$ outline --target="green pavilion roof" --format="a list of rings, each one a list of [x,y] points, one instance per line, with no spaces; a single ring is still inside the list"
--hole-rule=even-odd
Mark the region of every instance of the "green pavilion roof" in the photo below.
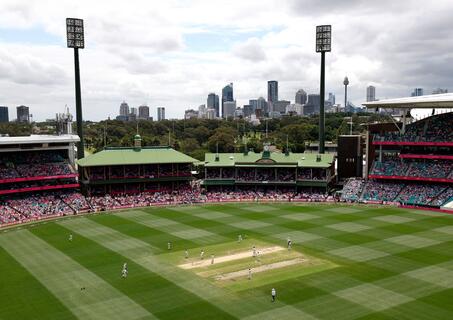
[[[197,160],[173,149],[169,147],[144,147],[137,150],[133,148],[109,148],[94,154],[88,156],[76,162],[83,167],[98,166],[121,165],[155,164],[186,163],[192,163],[197,162]]]
[[[269,156],[263,157],[263,153],[248,152],[248,154],[240,153],[218,153],[218,161],[216,161],[216,153],[209,153],[205,154],[205,167],[225,167],[242,166],[240,167],[249,166],[269,166],[296,167],[329,168],[334,161],[334,154],[328,154],[302,153],[289,153],[289,154],[274,152],[270,152]],[[318,156],[320,156],[320,161],[316,161]]]

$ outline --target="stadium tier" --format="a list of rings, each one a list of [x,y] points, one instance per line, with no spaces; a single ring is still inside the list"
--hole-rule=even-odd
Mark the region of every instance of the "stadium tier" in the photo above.
[[[311,190],[309,191],[320,190],[326,192],[330,183],[335,179],[334,156],[331,154],[321,154],[287,153],[273,152],[266,150],[261,153],[252,152],[238,153],[209,153],[205,154],[204,168],[204,179],[202,183],[208,190],[242,190],[246,189],[251,190],[268,190],[287,189],[292,191]]]
[[[395,132],[385,132],[374,135],[373,145],[397,145],[420,146],[453,146],[452,113],[445,113],[433,116],[432,116],[408,125],[406,130],[404,133],[393,131]]]
[[[370,143],[368,161],[370,168],[367,181],[354,179],[348,181],[343,189],[342,199],[346,201],[356,201],[381,203],[386,202],[429,207],[441,207],[453,201],[452,193],[453,181],[453,113],[450,112],[429,117],[406,126],[406,132],[392,131],[388,130],[389,126],[381,126],[381,132],[370,134],[369,139]],[[377,124],[374,128],[379,128]]]
[[[74,165],[74,144],[78,141],[78,137],[70,135],[68,136],[41,136],[19,137],[0,137],[0,195],[23,193],[47,190],[54,190],[78,188],[77,175]]]
[[[192,166],[197,160],[188,156],[169,147],[141,147],[140,136],[136,136],[135,140],[136,146],[129,148],[107,148],[102,151],[86,157],[78,161],[80,180],[83,188],[88,195],[99,194],[128,194],[144,192],[152,192],[166,190],[173,190],[187,184],[193,179],[191,171]]]

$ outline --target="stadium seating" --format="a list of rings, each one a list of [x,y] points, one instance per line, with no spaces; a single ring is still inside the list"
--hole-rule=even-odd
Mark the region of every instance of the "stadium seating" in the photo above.
[[[397,132],[388,132],[383,135],[375,135],[374,140],[376,141],[421,142],[449,142],[453,141],[453,129],[451,125],[451,121],[452,113],[445,113],[426,118],[408,125],[404,134],[401,134]]]

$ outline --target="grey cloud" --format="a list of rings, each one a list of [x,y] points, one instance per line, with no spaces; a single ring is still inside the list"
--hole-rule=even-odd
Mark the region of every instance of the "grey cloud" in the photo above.
[[[61,67],[57,65],[45,63],[39,59],[26,55],[11,55],[4,51],[0,51],[0,79],[8,80],[20,84],[30,84],[43,86],[48,85],[56,85],[63,84],[68,81],[69,77]]]

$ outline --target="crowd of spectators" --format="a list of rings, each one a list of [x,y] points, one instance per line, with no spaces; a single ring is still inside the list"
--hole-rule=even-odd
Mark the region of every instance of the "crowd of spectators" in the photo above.
[[[32,219],[59,214],[69,214],[74,212],[65,202],[61,200],[58,195],[51,193],[52,194],[47,194],[28,196],[21,196],[6,200],[5,203],[7,206],[13,209],[17,212],[21,214],[21,220],[26,219]]]
[[[397,196],[401,190],[404,186],[403,184],[390,182],[381,182],[369,180],[366,184],[363,191],[362,195],[361,200],[368,201],[384,201],[389,202],[394,201]]]
[[[91,207],[89,203],[85,197],[81,193],[74,191],[72,192],[63,192],[60,194],[60,198],[75,211],[78,212],[89,210],[91,209]]]
[[[439,206],[439,207],[451,201],[453,201],[453,187],[448,187],[450,188],[447,188],[441,193],[433,200],[432,200],[430,204],[434,206]]]
[[[409,167],[409,164],[405,162],[401,159],[397,157],[387,157],[381,161],[375,161],[371,170],[370,174],[379,175],[394,176],[392,175],[399,176],[405,176]]]
[[[378,161],[375,161],[369,174],[377,175],[396,176],[422,177],[429,178],[446,178],[453,174],[453,161],[449,160],[404,160],[397,157],[386,157],[382,162]]]
[[[396,141],[419,142],[440,142],[453,141],[453,130],[451,125],[452,121],[453,113],[449,113],[441,114],[426,118],[408,125],[404,134],[397,132],[387,132],[382,135],[378,134],[374,136],[375,141]]]
[[[392,202],[411,205],[427,205],[439,207],[453,200],[453,188],[444,185],[422,184],[418,184],[410,183],[406,184],[395,182],[378,181],[370,180],[366,181],[359,179],[349,179],[343,189],[341,200],[345,201],[362,202],[376,201],[379,202]]]
[[[349,179],[344,186],[342,191],[341,200],[348,201],[358,201],[361,194],[363,190],[364,184],[364,180],[360,179]]]
[[[446,178],[452,173],[453,169],[453,161],[445,160],[437,160],[435,161],[415,161],[411,162],[409,168],[407,172],[407,176],[419,177],[440,178]]]
[[[72,174],[72,170],[61,154],[57,152],[20,152],[18,153],[12,153],[2,154],[2,158],[0,161],[0,179],[8,179],[26,177],[49,176]]]
[[[296,180],[296,170],[292,168],[238,168],[237,173],[235,178],[235,170],[231,168],[222,168],[222,172],[219,168],[208,168],[206,171],[206,179],[235,179],[239,181],[258,181],[260,182],[269,181],[288,182]],[[298,170],[298,180],[326,180],[326,170],[309,169],[303,168]]]
[[[405,204],[414,205],[426,205],[433,201],[440,193],[446,189],[446,186],[436,185],[429,185],[413,184],[409,184],[404,187],[399,194],[395,201]]]

